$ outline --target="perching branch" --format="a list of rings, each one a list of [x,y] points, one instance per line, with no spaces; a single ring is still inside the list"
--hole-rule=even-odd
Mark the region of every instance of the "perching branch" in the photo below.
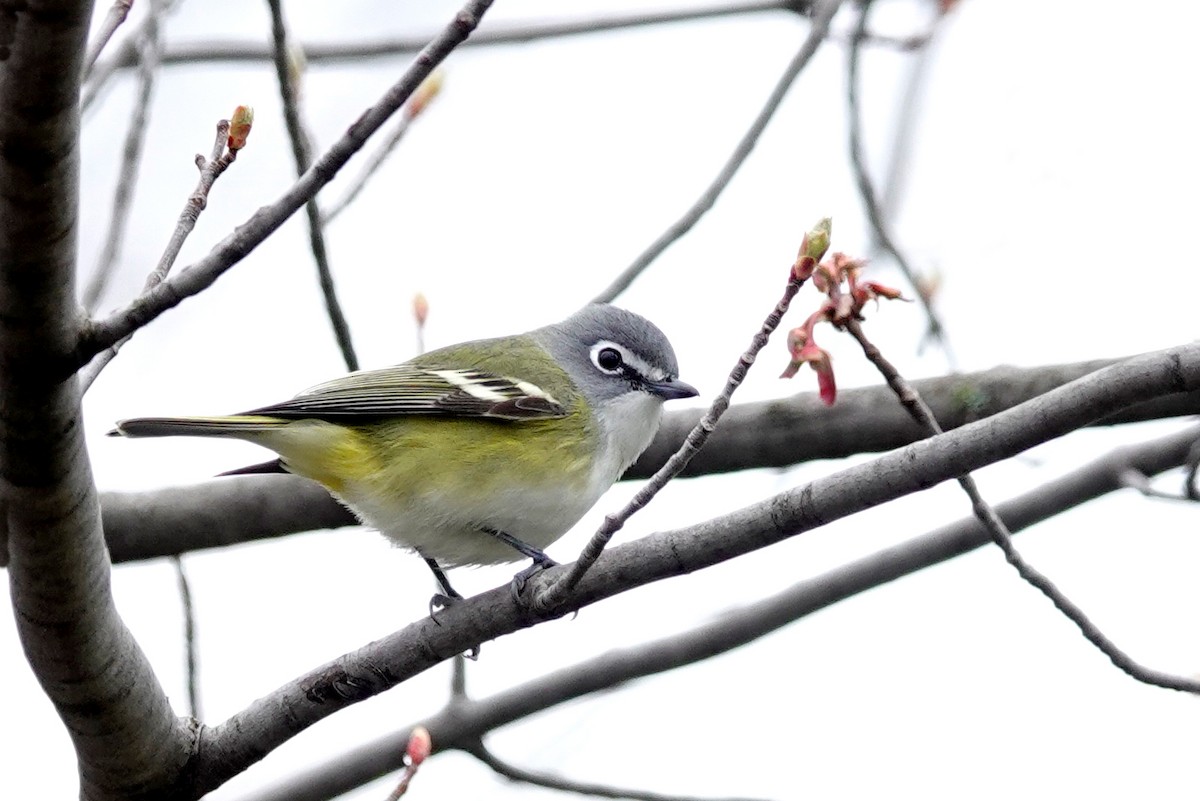
[[[273,203],[259,209],[250,219],[222,241],[204,258],[142,295],[125,309],[88,327],[79,340],[72,359],[63,366],[72,369],[130,334],[187,298],[204,290],[257,246],[333,178],[339,170],[407,99],[436,66],[474,30],[481,16],[491,4],[491,0],[471,0],[455,18],[417,57],[413,63],[376,104],[366,110],[338,141],[334,143],[292,187]]]
[[[819,0],[813,4],[810,29],[803,43],[776,83],[764,105],[714,180],[682,217],[669,227],[593,300],[597,302],[610,302],[623,292],[637,277],[671,245],[685,235],[713,206],[750,154],[764,130],[778,109],[791,86],[827,36],[830,23],[843,0]]]
[[[148,559],[319,529],[356,525],[355,517],[316,484],[295,476],[238,476],[179,487],[131,493],[103,493],[102,500],[105,532],[113,562]],[[825,407],[812,392],[784,399],[731,406],[707,447],[690,462],[684,477],[766,467],[783,467],[817,459],[836,459],[859,453],[888,451],[924,438],[921,430],[892,399],[887,387],[841,390],[835,407]],[[1002,367],[982,372],[913,381],[944,427],[950,430],[993,415],[1118,362],[1107,360],[1031,368]],[[668,460],[701,418],[701,410],[668,411],[655,441],[624,478],[648,478]],[[1126,408],[1093,424],[1110,425],[1200,413],[1200,391],[1168,395]]]
[[[611,651],[486,698],[454,700],[449,708],[421,722],[432,734],[438,751],[468,747],[472,741],[502,726],[572,700],[623,685],[636,679],[687,666],[748,644],[788,624],[845,599],[990,544],[990,537],[978,520],[972,516],[800,582],[771,597],[725,613],[703,625],[663,638]],[[1122,474],[1131,469],[1151,476],[1183,465],[1193,444],[1200,438],[1200,428],[1193,427],[1142,444],[1120,448],[1086,465],[999,505],[996,510],[1014,534],[1102,495],[1122,489]],[[241,801],[327,801],[399,768],[411,726],[338,754],[272,787],[246,797]]]
[[[1200,342],[1136,358],[1085,378],[989,419],[906,447],[714,519],[685,528],[653,534],[626,545],[607,549],[553,616],[557,617],[635,587],[715,565],[1020,453],[1124,407],[1159,395],[1200,389]],[[436,623],[426,616],[401,630],[313,670],[257,700],[224,723],[201,731],[199,751],[205,762],[196,766],[198,787],[212,788],[309,726],[347,706],[376,695],[471,647],[539,622],[528,606],[515,602],[506,584],[440,611]],[[552,568],[530,579],[535,595],[570,568]]]

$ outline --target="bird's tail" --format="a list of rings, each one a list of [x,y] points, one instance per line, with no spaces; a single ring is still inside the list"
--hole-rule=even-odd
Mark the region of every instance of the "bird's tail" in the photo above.
[[[257,415],[238,415],[215,417],[153,417],[135,418],[119,421],[114,429],[108,432],[108,436],[147,437],[178,436],[227,437],[254,440],[256,435],[269,433],[288,425],[289,420]]]

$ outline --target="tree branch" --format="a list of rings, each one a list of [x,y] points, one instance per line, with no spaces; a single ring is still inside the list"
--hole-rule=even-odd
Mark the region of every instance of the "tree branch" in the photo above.
[[[717,518],[681,529],[653,534],[628,545],[607,549],[553,618],[636,587],[715,565],[1017,454],[1127,406],[1159,395],[1200,389],[1200,342],[1138,357],[1075,382],[994,417],[906,447]],[[258,700],[222,724],[202,731],[196,777],[201,789],[214,787],[312,724],[352,704],[372,697],[475,645],[541,622],[530,609],[515,602],[507,584],[439,611],[437,623],[425,617],[399,631],[311,671]],[[535,595],[570,567],[552,568],[530,579]]]
[[[73,369],[88,361],[91,357],[135,331],[185,299],[202,291],[256,247],[335,176],[338,171],[365,142],[404,102],[437,65],[472,32],[493,0],[471,0],[455,18],[416,58],[413,63],[376,104],[366,110],[287,192],[273,203],[258,210],[250,219],[222,241],[204,258],[143,294],[125,309],[90,326],[80,338],[73,356],[64,366]]]
[[[81,797],[96,801],[152,792],[167,774],[181,766],[192,743],[192,732],[177,720],[143,653],[115,610],[110,585],[110,568],[99,522],[99,507],[84,443],[77,381],[58,367],[72,358],[81,318],[74,295],[78,179],[79,85],[91,3],[74,0],[49,0],[8,7],[17,34],[7,41],[0,71],[0,315],[0,488],[8,537],[10,591],[19,635],[30,665],[71,736],[79,762]]]
[[[103,493],[102,498],[105,533],[114,562],[148,559],[319,529],[356,525],[355,517],[317,485],[295,476],[243,476],[137,493]],[[922,439],[921,431],[893,401],[885,386],[840,391],[837,405],[826,408],[812,392],[781,400],[735,405],[727,412],[708,446],[695,457],[683,475],[693,476],[767,467],[781,467],[818,459],[833,459],[866,452],[884,452]],[[913,381],[947,430],[990,416],[1117,362],[1106,360],[1032,368],[1003,367],[977,373]],[[663,465],[701,418],[701,410],[669,411],[655,441],[624,478],[646,478]],[[1200,413],[1200,391],[1169,395],[1129,407],[1094,423],[1108,425]]]
[[[632,789],[624,789],[602,784],[567,779],[553,774],[525,769],[499,758],[480,742],[465,750],[493,771],[507,779],[555,790],[600,798],[627,799],[634,801],[756,801],[744,798],[706,799],[702,797],[664,794]]]
[[[957,482],[971,501],[973,512],[988,532],[990,537],[1022,579],[1045,595],[1060,612],[1078,627],[1084,637],[1111,660],[1114,665],[1135,680],[1163,688],[1200,693],[1200,680],[1182,677],[1141,665],[1101,631],[1078,605],[1073,602],[1046,576],[1026,561],[1012,543],[1011,534],[1003,521],[983,496],[971,472],[956,477]],[[852,316],[844,322],[844,327],[860,345],[867,359],[877,368],[906,410],[931,437],[944,432],[929,408],[898,371],[866,335],[858,319]]]
[[[468,747],[471,742],[507,724],[564,703],[644,677],[687,666],[754,641],[790,623],[845,599],[990,544],[990,537],[975,517],[967,518],[805,580],[769,598],[721,614],[717,619],[678,634],[605,653],[481,700],[455,701],[445,710],[417,724],[353,748],[242,801],[326,801],[400,768],[411,729],[420,724],[432,733],[436,752]],[[1117,449],[1085,466],[999,505],[996,510],[1014,533],[1123,487],[1122,475],[1130,468],[1151,476],[1182,465],[1200,435],[1200,428],[1192,427],[1143,444]]]
[[[516,44],[575,35],[586,35],[630,28],[716,18],[745,14],[786,10],[807,15],[811,4],[808,0],[751,0],[749,1],[720,3],[693,8],[645,12],[627,12],[588,19],[540,22],[503,26],[499,25],[480,31],[464,44],[471,47]],[[272,58],[270,48],[260,42],[232,41],[199,41],[172,45],[164,54],[164,65],[191,64],[213,62],[267,62]],[[373,42],[355,42],[331,44],[303,43],[302,47],[309,62],[343,62],[416,53],[424,47],[430,36],[388,38]],[[103,72],[131,68],[136,62],[136,50],[126,45],[109,61],[102,62]]]

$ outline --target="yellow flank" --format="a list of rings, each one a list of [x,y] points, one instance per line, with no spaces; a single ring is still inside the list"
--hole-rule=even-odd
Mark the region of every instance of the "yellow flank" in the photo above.
[[[578,402],[566,418],[520,421],[412,415],[374,423],[348,426],[317,420],[299,420],[247,437],[279,453],[291,471],[314,480],[348,500],[364,493],[399,504],[410,498],[439,494],[465,498],[494,497],[513,488],[558,488],[565,492],[582,491],[591,479],[591,457],[598,435]]]

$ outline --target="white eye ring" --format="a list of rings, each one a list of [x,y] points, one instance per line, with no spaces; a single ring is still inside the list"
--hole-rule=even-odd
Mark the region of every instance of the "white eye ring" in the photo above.
[[[609,375],[620,376],[624,375],[630,366],[636,368],[637,359],[631,355],[627,349],[613,342],[606,340],[600,340],[593,345],[590,351],[590,357],[593,364],[601,371]]]
[[[641,357],[626,347],[610,340],[599,340],[590,348],[590,359],[596,368],[607,375],[636,380],[663,381],[668,377],[664,370],[650,365]]]

